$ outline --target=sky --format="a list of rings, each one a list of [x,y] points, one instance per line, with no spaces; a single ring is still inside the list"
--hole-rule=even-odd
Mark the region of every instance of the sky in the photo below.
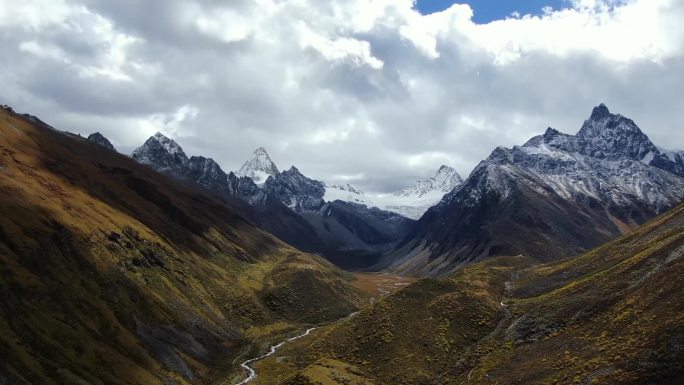
[[[549,7],[556,10],[560,10],[572,4],[566,0],[475,0],[473,1],[464,1],[473,9],[473,16],[472,20],[477,23],[481,24],[510,17],[515,14],[519,16],[530,15],[542,15],[544,7]],[[453,0],[417,0],[416,7],[422,14],[426,15],[445,10],[454,4],[460,2]]]
[[[604,102],[612,111],[632,118],[658,146],[684,149],[684,22],[684,0],[566,0],[562,6],[541,9],[545,2],[485,1],[436,5],[408,0],[169,0],[153,2],[138,0],[0,0],[0,103],[34,115],[60,129],[87,135],[99,130],[123,153],[129,154],[158,130],[176,140],[188,155],[212,156],[226,171],[237,170],[257,147],[264,146],[281,170],[295,165],[307,176],[334,183],[348,182],[371,192],[395,191],[435,172],[441,164],[454,166],[464,177],[496,147],[519,145],[550,127],[575,134],[594,106]],[[535,3],[512,16],[510,3]]]

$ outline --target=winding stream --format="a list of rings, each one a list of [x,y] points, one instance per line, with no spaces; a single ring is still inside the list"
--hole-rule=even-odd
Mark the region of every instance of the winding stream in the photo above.
[[[240,366],[247,370],[249,374],[247,378],[240,382],[235,385],[243,385],[248,383],[254,380],[257,376],[255,370],[249,365],[252,363],[263,359],[272,355],[280,348],[288,342],[301,338],[310,334],[313,330],[318,329],[314,327],[308,329],[303,333],[294,337],[289,338],[283,341],[276,345],[271,346],[269,352],[266,353],[258,357],[247,360],[242,363]]]
[[[318,329],[318,327],[313,327],[308,329],[303,333],[299,335],[289,338],[283,341],[276,345],[271,346],[268,352],[260,356],[244,361],[241,365],[248,373],[248,377],[235,385],[243,385],[248,383],[254,380],[257,376],[256,372],[250,365],[250,364],[268,357],[274,354],[280,348],[287,343],[309,335],[312,331]],[[355,316],[360,311],[357,311],[344,317],[338,321],[349,319]]]

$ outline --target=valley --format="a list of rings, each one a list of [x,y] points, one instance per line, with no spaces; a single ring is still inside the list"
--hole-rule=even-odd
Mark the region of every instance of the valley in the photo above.
[[[596,107],[576,137],[550,130],[513,149],[498,148],[463,181],[448,168],[406,190],[429,196],[451,189],[416,221],[392,210],[358,203],[371,197],[350,185],[330,185],[307,177],[296,167],[280,172],[263,148],[237,173],[225,173],[213,160],[199,156],[187,157],[178,143],[159,133],[128,157],[119,153],[102,134],[85,138],[57,130],[36,117],[0,110],[0,267],[2,274],[0,289],[0,380],[13,385],[78,383],[164,385],[217,384],[568,384],[670,384],[682,380],[682,259],[684,243],[684,180],[678,173],[678,158],[660,152],[633,122],[600,106]],[[329,200],[334,189],[348,192],[352,198]]]
[[[367,295],[369,305],[370,305],[415,281],[413,278],[399,276],[387,274],[357,273],[351,284]],[[313,332],[323,327],[330,327],[330,325],[324,325],[320,327],[309,328],[300,334],[287,338],[278,344],[270,346],[267,352],[258,357],[249,359],[240,364],[240,367],[244,369],[247,373],[247,377],[236,385],[243,385],[254,382],[256,383],[258,377],[257,372],[253,368],[257,363],[275,354],[287,344],[291,343],[308,336]],[[333,325],[350,319],[357,315],[358,311],[346,316],[332,323]],[[234,382],[220,380],[216,380],[217,383],[231,384]],[[277,358],[279,362],[286,358],[281,356]]]
[[[470,265],[450,276],[440,279],[422,279],[362,310],[352,319],[320,329],[307,340],[290,344],[274,356],[259,363],[259,371],[267,374],[259,384],[292,384],[343,383],[356,384],[446,384],[469,383],[543,384],[594,383],[609,384],[680,383],[683,374],[679,363],[684,353],[681,343],[684,304],[681,298],[684,242],[684,206],[680,206],[629,234],[576,258],[541,265],[527,257],[501,257]]]
[[[448,0],[163,0],[0,0],[0,385],[684,385],[684,10],[684,0]]]

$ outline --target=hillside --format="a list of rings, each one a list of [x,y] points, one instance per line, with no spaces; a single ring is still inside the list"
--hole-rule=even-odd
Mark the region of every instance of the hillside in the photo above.
[[[214,377],[237,379],[245,375],[236,363],[239,357],[255,356],[273,341],[311,325],[335,320],[357,310],[362,294],[349,283],[354,278],[320,258],[300,252],[260,230],[220,202],[202,192],[183,185],[94,142],[56,130],[37,119],[2,108],[0,118],[0,384],[184,384],[201,382]]]
[[[522,256],[495,258],[467,266],[445,279],[423,279],[364,310],[354,317],[291,345],[277,356],[263,361],[258,368],[263,374],[260,384],[312,384],[322,382],[328,384],[633,384],[671,384],[684,382],[684,357],[684,301],[682,297],[684,268],[684,205],[680,205],[628,234],[578,257],[542,265]]]

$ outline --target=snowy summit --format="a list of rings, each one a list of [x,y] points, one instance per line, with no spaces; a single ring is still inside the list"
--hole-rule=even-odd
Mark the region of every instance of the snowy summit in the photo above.
[[[240,169],[236,173],[237,176],[246,176],[252,179],[259,186],[263,185],[269,176],[274,176],[279,174],[279,170],[266,151],[263,147],[259,147],[254,151],[253,156],[250,160],[246,161]]]

